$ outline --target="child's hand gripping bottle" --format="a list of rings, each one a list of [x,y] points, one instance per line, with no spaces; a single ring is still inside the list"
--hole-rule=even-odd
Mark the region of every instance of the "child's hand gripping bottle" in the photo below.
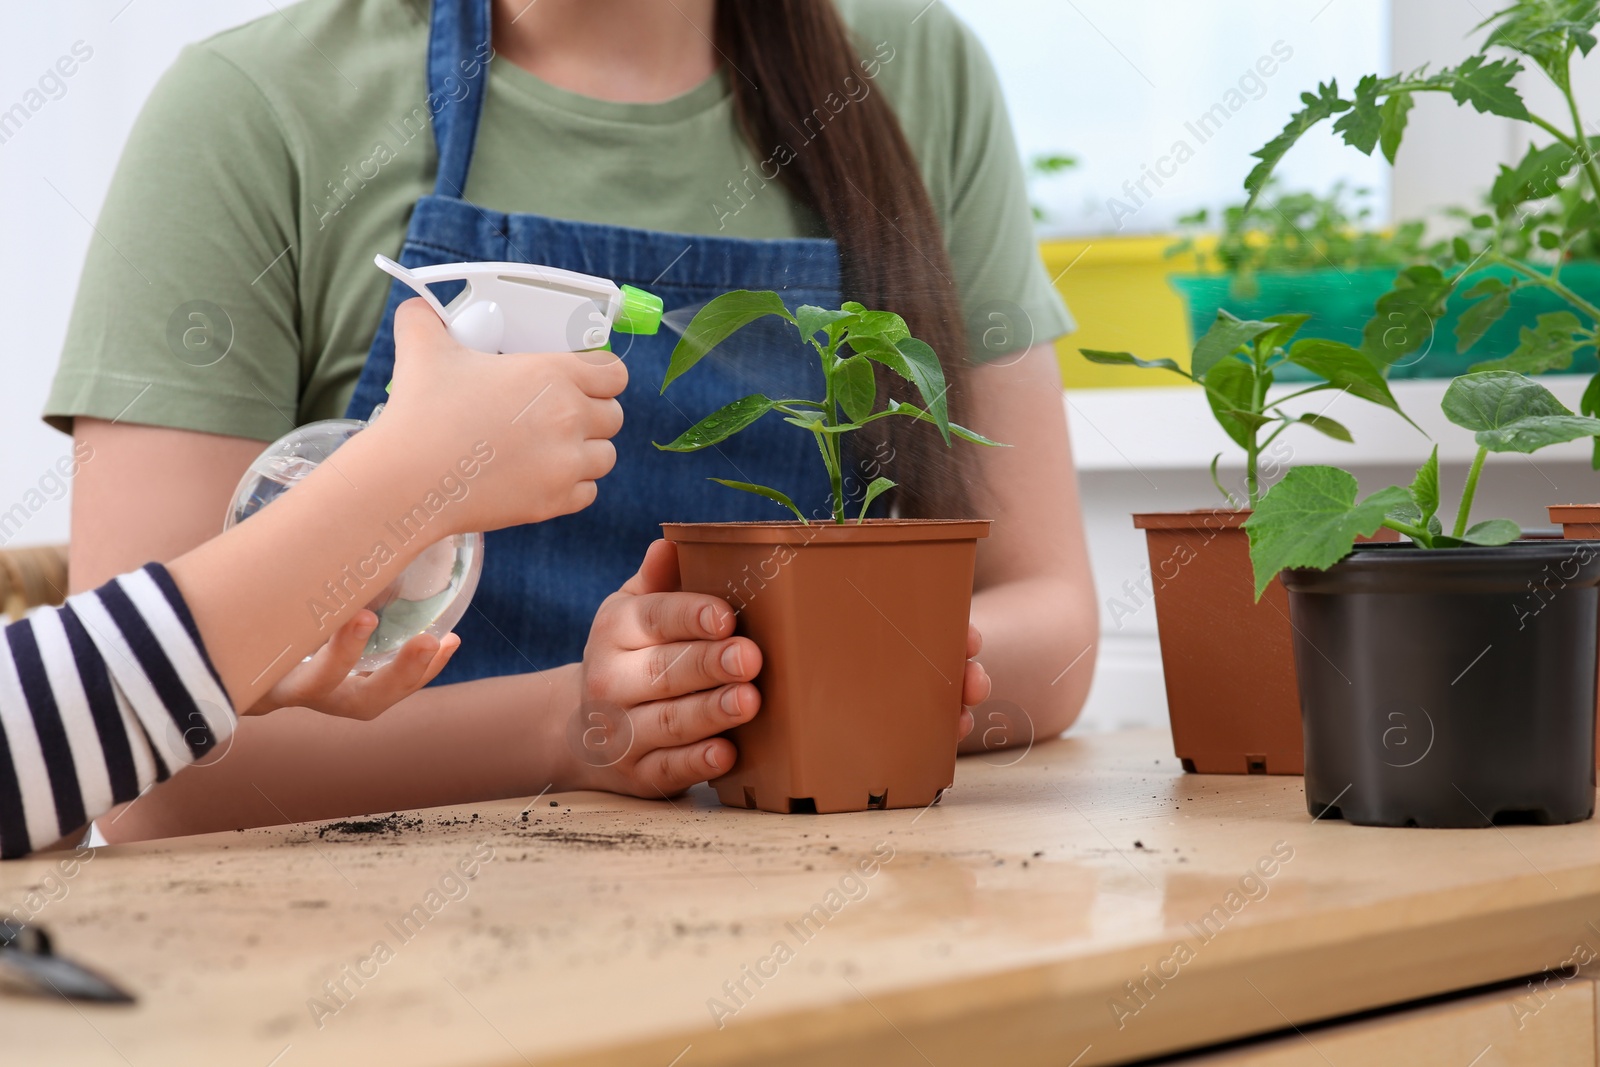
[[[514,263],[466,263],[431,266],[412,271],[379,254],[377,265],[418,292],[440,316],[454,339],[466,347],[485,352],[572,352],[609,347],[611,331],[653,335],[661,324],[662,300],[642,290],[599,278],[554,268]],[[429,548],[389,585],[378,592],[364,587],[358,561],[327,583],[328,611],[360,597],[380,619],[355,670],[369,672],[391,661],[408,639],[426,632],[442,638],[459,622],[470,602],[482,569],[483,537],[478,533],[452,535]],[[269,446],[251,465],[238,486],[225,521],[225,529],[245,519],[294,486],[382,412],[380,403],[366,421],[351,419],[324,420],[299,427]],[[447,305],[428,286],[465,284]]]

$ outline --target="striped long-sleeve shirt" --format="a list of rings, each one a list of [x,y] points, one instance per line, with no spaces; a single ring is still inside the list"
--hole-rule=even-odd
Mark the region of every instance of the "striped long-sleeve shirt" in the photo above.
[[[21,856],[83,829],[89,821],[209,753],[232,736],[237,719],[186,604],[165,568],[154,563],[5,627],[0,649],[0,859]]]

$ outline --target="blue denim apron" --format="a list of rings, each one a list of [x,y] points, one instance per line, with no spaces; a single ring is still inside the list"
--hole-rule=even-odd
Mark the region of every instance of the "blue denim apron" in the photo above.
[[[774,321],[748,328],[662,395],[660,388],[677,335],[665,328],[656,336],[613,335],[613,346],[630,371],[616,468],[599,486],[598,501],[582,513],[488,534],[483,575],[472,606],[456,629],[463,642],[439,684],[548,668],[580,659],[597,606],[633,574],[662,522],[782,519],[785,513],[771,502],[709,482],[714,476],[778,487],[806,512],[827,514],[828,483],[811,437],[774,414],[713,449],[691,454],[661,453],[651,443],[670,441],[699,418],[749,392],[816,398],[823,394],[822,371],[788,325]],[[789,304],[839,305],[836,243],[817,239],[755,240],[692,236],[486,210],[462,198],[487,85],[486,65],[473,67],[490,37],[490,0],[434,0],[428,58],[429,89],[445,102],[433,121],[439,160],[435,190],[416,203],[398,260],[409,268],[460,261],[517,261],[563,268],[638,286],[661,296],[669,313],[737,288],[779,290]],[[347,414],[364,419],[381,400],[393,370],[393,313],[412,291],[395,281]]]

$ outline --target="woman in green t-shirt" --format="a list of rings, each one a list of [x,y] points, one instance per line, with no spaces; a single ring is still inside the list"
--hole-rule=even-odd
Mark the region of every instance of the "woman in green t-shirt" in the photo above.
[[[779,288],[795,301],[835,306],[843,297],[899,311],[945,362],[953,418],[998,434],[1012,449],[950,451],[920,424],[874,441],[872,461],[910,490],[888,504],[904,515],[986,514],[996,521],[978,556],[972,649],[963,695],[983,721],[965,745],[983,748],[1057,734],[1078,714],[1091,674],[1097,624],[1054,354],[1048,342],[1071,326],[1038,263],[1016,155],[994,76],[971,34],[936,2],[780,0],[437,0],[425,14],[400,0],[312,0],[189,49],[157,89],[131,137],[100,222],[47,414],[91,451],[75,490],[72,583],[85,589],[146,558],[170,559],[215,532],[224,501],[261,444],[310,419],[370,411],[392,364],[392,310],[400,297],[369,264],[375,250],[414,266],[462,260],[517,260],[573,269],[652,289],[680,308],[733,288]],[[670,338],[635,345],[616,470],[582,516],[494,535],[461,650],[439,681],[374,722],[354,725],[291,708],[245,724],[216,774],[198,770],[155,790],[108,827],[113,840],[586,787],[660,797],[727,770],[735,753],[720,732],[759,713],[760,649],[732,633],[732,614],[716,599],[678,592],[672,548],[653,541],[657,521],[764,518],[763,502],[709,487],[702,474],[804,486],[815,463],[803,434],[758,428],[694,459],[658,456],[647,442],[669,439],[693,420],[656,394]],[[770,345],[730,366],[699,373],[682,411],[703,412],[733,396],[801,372]],[[633,744],[619,761],[592,767],[567,737],[597,704],[627,717]],[[359,706],[385,677],[333,682],[308,669],[290,677],[277,697],[310,707]]]

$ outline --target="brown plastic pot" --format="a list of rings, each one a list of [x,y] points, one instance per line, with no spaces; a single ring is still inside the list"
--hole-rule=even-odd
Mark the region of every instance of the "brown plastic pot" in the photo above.
[[[1570,540],[1585,540],[1600,539],[1600,504],[1581,505],[1577,504],[1551,505],[1547,509],[1552,522],[1561,526],[1563,538]],[[1596,746],[1596,763],[1600,766],[1600,731],[1597,731]],[[1597,715],[1600,715],[1600,690],[1597,690]]]
[[[988,535],[988,521],[870,520],[863,524],[740,523],[662,524],[666,538],[676,543],[683,589],[723,597],[736,610],[738,631],[762,649],[763,667],[755,682],[762,694],[762,708],[753,720],[728,732],[739,752],[733,768],[712,783],[724,805],[778,812],[834,812],[929,806],[952,784],[977,540]]]
[[[1304,768],[1301,722],[1286,591],[1276,579],[1256,602],[1247,533],[1241,527],[1250,511],[1204,510],[1133,515],[1134,527],[1145,530],[1174,749],[1187,772],[1301,774]]]
[[[1256,602],[1247,533],[1242,527],[1249,510],[1202,509],[1193,511],[1134,514],[1134,526],[1145,531],[1150,563],[1148,588],[1153,594],[1175,753],[1189,772],[1227,774],[1301,774],[1305,771],[1302,726],[1287,594],[1276,578]],[[1394,531],[1380,530],[1376,540],[1397,540]]]

